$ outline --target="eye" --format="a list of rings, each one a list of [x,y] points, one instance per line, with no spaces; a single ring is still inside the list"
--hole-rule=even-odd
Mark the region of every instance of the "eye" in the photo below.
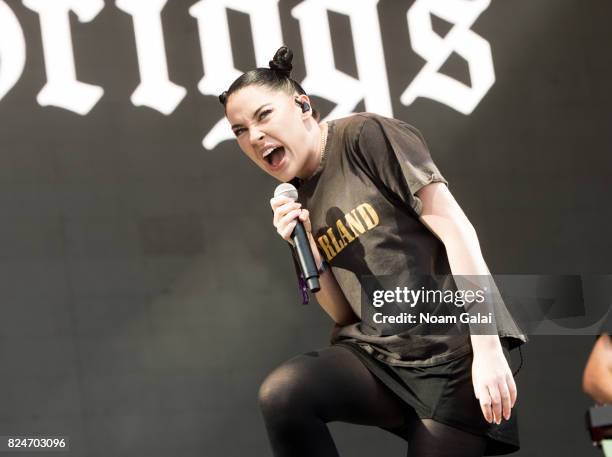
[[[238,128],[234,130],[234,135],[238,137],[245,129],[243,128]]]
[[[263,118],[272,112],[271,108],[266,110],[262,111],[259,116],[260,121]]]

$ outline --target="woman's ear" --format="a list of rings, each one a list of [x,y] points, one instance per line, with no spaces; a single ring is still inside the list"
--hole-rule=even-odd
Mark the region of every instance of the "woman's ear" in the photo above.
[[[301,107],[302,114],[302,118],[305,119],[312,115],[313,113],[309,98],[306,95],[302,94],[302,95],[295,99],[296,103]]]

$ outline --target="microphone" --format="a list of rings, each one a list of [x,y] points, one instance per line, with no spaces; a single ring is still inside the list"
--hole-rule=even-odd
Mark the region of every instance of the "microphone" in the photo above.
[[[314,293],[320,291],[319,274],[303,223],[297,218],[297,223],[291,235],[294,246],[297,253],[298,261],[303,277],[310,291]],[[298,196],[297,188],[289,183],[283,183],[275,188],[274,197],[283,196],[287,197],[296,202]]]

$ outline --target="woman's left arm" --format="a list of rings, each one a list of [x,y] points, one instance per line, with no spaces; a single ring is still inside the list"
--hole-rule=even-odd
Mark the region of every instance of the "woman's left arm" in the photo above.
[[[490,278],[490,273],[482,255],[476,231],[444,183],[436,182],[424,186],[416,194],[422,202],[422,211],[419,219],[443,242],[446,249],[451,271],[454,276],[477,276]],[[494,421],[499,424],[502,417],[509,419],[517,397],[517,391],[513,376],[503,352],[498,335],[475,335],[470,335],[473,352],[472,378],[475,395],[479,400],[484,417],[489,422]]]

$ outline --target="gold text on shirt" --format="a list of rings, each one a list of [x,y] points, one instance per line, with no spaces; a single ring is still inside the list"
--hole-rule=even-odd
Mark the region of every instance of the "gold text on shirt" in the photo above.
[[[347,245],[366,232],[371,230],[379,224],[380,219],[374,208],[368,203],[362,203],[339,219],[335,223],[335,227],[328,227],[326,233],[317,238],[317,242],[326,255],[327,261],[329,261],[345,248]]]

